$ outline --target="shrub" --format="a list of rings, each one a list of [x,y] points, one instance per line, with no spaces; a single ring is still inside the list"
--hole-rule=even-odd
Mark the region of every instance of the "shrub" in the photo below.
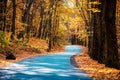
[[[5,47],[9,45],[10,44],[10,40],[9,42],[10,39],[7,37],[5,35],[3,31],[0,31],[0,47],[4,48]]]

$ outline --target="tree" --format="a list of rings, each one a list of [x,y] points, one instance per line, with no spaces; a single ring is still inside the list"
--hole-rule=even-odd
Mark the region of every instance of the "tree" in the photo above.
[[[59,30],[57,30],[59,26],[59,11],[58,13],[59,4],[60,0],[50,0],[50,8],[49,6],[50,10],[49,21],[49,50],[54,49],[52,48],[56,47],[57,38],[56,40],[57,37],[57,33],[59,33],[57,31]]]
[[[38,38],[42,38],[42,30],[44,22],[44,17],[45,13],[44,15],[45,11],[45,3],[44,3],[40,5],[40,19],[41,17],[39,28],[38,34]]]
[[[94,6],[98,8],[102,11],[100,12],[94,13],[93,20],[94,18],[93,29],[93,43],[92,45],[94,46],[90,47],[90,55],[93,59],[97,60],[101,63],[107,64],[105,65],[109,67],[120,68],[119,64],[118,49],[117,43],[116,32],[116,27],[115,23],[116,17],[115,18],[116,14],[116,0],[109,0],[109,4],[106,0],[99,0],[101,4],[100,5],[96,5]]]
[[[5,31],[6,21],[6,10],[7,4],[7,0],[1,0],[0,3],[0,30]]]
[[[15,25],[16,13],[16,0],[12,0],[13,5],[13,9],[12,22],[12,26],[11,30],[12,34],[11,33],[11,38],[13,41],[15,34]]]
[[[23,3],[24,3],[24,7],[23,12],[22,21],[25,25],[24,24],[26,36],[29,42],[30,33],[30,31],[32,24],[31,26],[32,20],[32,18],[30,12],[31,14],[31,8],[34,2],[34,0],[24,0]]]

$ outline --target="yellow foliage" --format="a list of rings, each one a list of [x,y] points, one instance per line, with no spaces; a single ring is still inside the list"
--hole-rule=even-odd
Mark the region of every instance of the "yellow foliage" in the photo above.
[[[101,12],[101,10],[97,8],[92,8],[87,10],[90,10],[95,13],[97,12]]]
[[[12,32],[5,32],[5,40],[8,44],[10,41],[10,39]]]
[[[99,5],[102,4],[98,1],[91,1],[93,2],[89,2],[89,4]]]

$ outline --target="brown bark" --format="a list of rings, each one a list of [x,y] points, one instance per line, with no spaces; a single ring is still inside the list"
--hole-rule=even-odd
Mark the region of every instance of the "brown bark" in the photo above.
[[[12,0],[13,5],[13,9],[12,22],[12,26],[11,30],[12,34],[11,33],[11,38],[13,41],[15,34],[15,25],[16,13],[16,0]]]
[[[1,21],[0,25],[0,29],[1,31],[5,31],[6,21],[6,10],[7,4],[7,0],[1,0],[0,3],[0,23]]]
[[[116,1],[114,0],[109,0],[109,4],[106,0],[100,0],[101,4],[102,5],[96,6],[102,11],[99,13],[94,13],[94,23],[93,27],[94,25],[93,34],[93,45],[92,43],[93,47],[91,49],[90,55],[93,59],[97,60],[101,63],[107,64],[105,65],[107,66],[116,68],[120,68],[119,65],[118,51],[117,46],[116,30],[115,20],[116,6]]]
[[[25,29],[26,27],[25,33],[26,31],[27,36],[26,34],[26,38],[27,38],[29,42],[30,32],[31,26],[32,18],[30,13],[31,7],[34,2],[34,0],[26,0],[22,2],[26,5],[24,5],[25,7],[25,9],[23,11],[22,22],[26,24]]]

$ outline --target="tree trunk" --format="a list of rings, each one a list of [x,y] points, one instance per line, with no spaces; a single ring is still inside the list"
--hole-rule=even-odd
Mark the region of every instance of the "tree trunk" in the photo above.
[[[28,35],[26,35],[27,41],[28,43],[30,35],[30,31],[32,24],[31,26],[32,22],[31,24],[32,20],[31,21],[32,18],[30,13],[31,7],[32,5],[35,0],[28,0],[24,2],[25,1],[23,1],[26,7],[25,8],[23,11],[22,22],[27,25],[24,25],[25,29],[25,33]]]
[[[15,32],[15,25],[16,13],[16,0],[12,0],[13,5],[13,9],[12,22],[12,26],[11,30],[12,34],[11,35],[11,39],[14,40]]]
[[[53,12],[54,0],[50,0],[50,4],[49,11],[50,9],[49,20],[49,50],[50,52],[52,48],[53,50],[53,37],[52,33],[53,29]]]
[[[6,12],[7,0],[1,0],[0,3],[0,23],[1,21],[0,25],[0,29],[1,31],[5,31],[6,21]]]
[[[4,19],[3,31],[5,31],[6,23],[6,12],[7,4],[7,0],[4,0],[4,12],[3,21]]]
[[[98,62],[106,64],[106,66],[117,68],[120,68],[119,65],[118,51],[117,46],[116,30],[115,20],[116,8],[116,1],[114,0],[110,0],[109,3],[105,0],[100,0],[101,4],[102,5],[95,6],[97,7],[102,11],[99,13],[94,13],[94,19],[93,17],[94,21],[93,26],[94,26],[93,33],[93,44],[92,42],[93,47],[89,50],[92,50],[90,51],[90,55],[93,59],[98,60]]]
[[[104,4],[108,6],[105,7],[105,13],[106,17],[105,15],[106,30],[106,40],[107,40],[106,44],[108,48],[106,48],[108,55],[107,53],[106,65],[110,67],[120,68],[119,64],[118,47],[117,43],[116,28],[115,22],[116,20],[116,0],[109,0],[109,4],[107,1],[103,1],[107,4]]]
[[[44,19],[43,21],[44,16],[43,18],[44,14],[44,5],[41,5],[40,16],[41,17],[39,29],[38,34],[38,38],[42,38],[42,33],[43,23]]]

